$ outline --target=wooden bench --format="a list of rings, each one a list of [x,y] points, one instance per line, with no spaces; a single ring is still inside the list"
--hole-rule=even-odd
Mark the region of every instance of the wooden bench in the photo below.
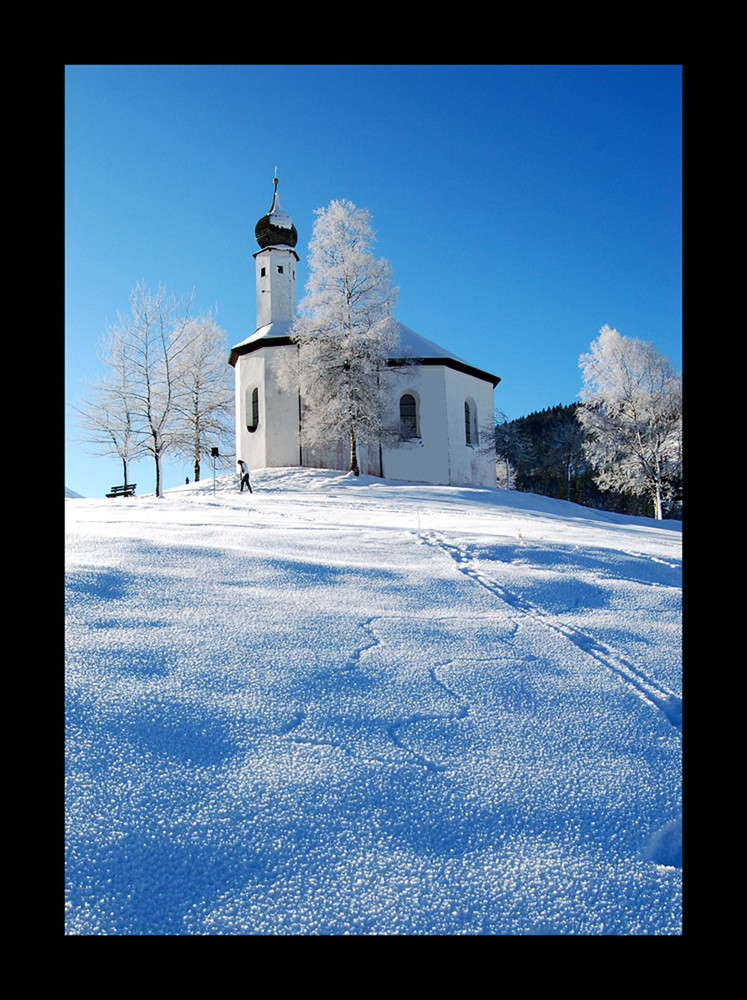
[[[127,497],[135,496],[134,495],[137,484],[127,484],[122,486],[112,486],[110,492],[106,494],[106,498],[118,497],[122,496]]]

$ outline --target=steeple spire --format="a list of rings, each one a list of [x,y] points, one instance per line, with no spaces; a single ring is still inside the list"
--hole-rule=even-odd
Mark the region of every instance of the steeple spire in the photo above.
[[[273,201],[269,212],[258,221],[255,227],[255,238],[262,249],[271,246],[295,247],[297,242],[297,232],[291,218],[280,206],[278,196],[278,188],[277,165],[273,179],[274,189]]]

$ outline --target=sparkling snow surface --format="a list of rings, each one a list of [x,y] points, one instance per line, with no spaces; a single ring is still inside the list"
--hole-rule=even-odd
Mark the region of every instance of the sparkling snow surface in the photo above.
[[[673,935],[681,933],[681,525],[607,514],[540,497],[501,490],[416,486],[316,470],[265,470],[253,473],[254,494],[239,494],[231,476],[170,490],[164,499],[67,500],[66,680],[66,933],[73,935],[365,935]]]

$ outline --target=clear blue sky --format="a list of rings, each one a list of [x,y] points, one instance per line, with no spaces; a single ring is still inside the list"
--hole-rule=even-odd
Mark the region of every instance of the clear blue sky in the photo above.
[[[343,197],[370,211],[378,238],[376,253],[390,259],[400,294],[397,316],[405,325],[500,378],[494,405],[510,419],[578,398],[582,382],[577,360],[607,323],[624,335],[650,341],[681,371],[682,75],[680,66],[284,66],[68,66],[66,68],[65,396],[74,403],[82,380],[102,373],[96,352],[107,323],[128,310],[129,293],[139,280],[154,289],[160,284],[178,296],[195,291],[197,311],[212,310],[233,345],[255,330],[254,279],[255,223],[270,207],[277,165],[280,199],[298,229],[302,285],[315,210]],[[65,485],[86,496],[100,496],[122,477],[118,460],[87,455],[67,413]],[[182,483],[189,469],[170,460],[165,469],[166,488]],[[149,462],[137,469],[138,493],[152,491],[154,474]]]

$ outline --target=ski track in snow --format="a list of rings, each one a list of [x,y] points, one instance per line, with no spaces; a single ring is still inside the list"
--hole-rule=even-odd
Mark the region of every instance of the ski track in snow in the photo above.
[[[643,673],[608,646],[579,629],[564,622],[557,616],[552,616],[521,596],[515,593],[480,571],[464,546],[448,541],[439,531],[419,531],[419,539],[450,557],[460,572],[502,600],[512,608],[573,643],[619,677],[645,701],[661,712],[674,728],[681,732],[682,726],[682,698]]]

